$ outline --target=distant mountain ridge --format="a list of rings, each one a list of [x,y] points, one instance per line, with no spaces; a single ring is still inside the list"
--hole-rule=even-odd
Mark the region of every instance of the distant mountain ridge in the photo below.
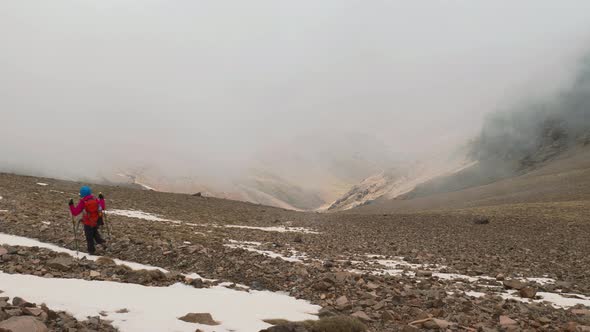
[[[342,211],[369,204],[378,200],[382,202],[390,200],[410,200],[433,195],[448,193],[490,184],[506,179],[523,175],[542,167],[554,159],[578,146],[590,145],[590,57],[586,57],[580,64],[578,75],[571,85],[553,98],[534,101],[509,110],[490,114],[485,121],[480,134],[460,153],[448,158],[434,158],[401,168],[392,169],[367,178],[329,206],[327,211]]]
[[[378,199],[394,199],[412,191],[419,185],[435,178],[461,171],[475,163],[468,159],[465,155],[455,154],[450,157],[446,156],[438,156],[419,161],[400,167],[381,172],[364,180],[359,184],[352,187],[350,191],[327,207],[324,211],[333,212],[346,210],[371,203]]]
[[[203,195],[243,201],[301,211],[313,211],[325,207],[344,194],[354,185],[389,165],[396,164],[394,156],[383,143],[371,136],[357,133],[348,133],[338,137],[324,137],[318,133],[296,138],[296,144],[282,142],[273,150],[262,152],[251,162],[244,164],[240,173],[228,175],[222,181],[197,175],[190,176],[162,175],[158,170],[145,167],[118,170],[113,174],[102,177],[102,183],[122,183],[139,187],[144,189],[170,192],[191,193],[201,192]],[[290,151],[284,147],[291,145],[296,146],[307,145],[307,149],[294,151]]]

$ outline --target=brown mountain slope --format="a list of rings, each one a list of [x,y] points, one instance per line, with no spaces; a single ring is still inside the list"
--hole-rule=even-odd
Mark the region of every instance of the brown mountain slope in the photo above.
[[[577,147],[566,152],[555,159],[547,162],[535,171],[519,176],[505,179],[486,185],[474,187],[452,192],[442,193],[417,198],[407,199],[380,200],[371,205],[361,207],[348,212],[366,214],[416,211],[425,210],[451,209],[519,203],[523,203],[590,200],[590,147]]]

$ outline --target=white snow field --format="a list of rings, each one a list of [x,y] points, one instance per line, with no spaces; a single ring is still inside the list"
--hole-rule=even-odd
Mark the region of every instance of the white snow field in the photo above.
[[[19,296],[36,303],[44,303],[55,310],[67,311],[79,319],[84,320],[89,316],[96,316],[103,311],[109,315],[104,319],[113,320],[113,324],[123,332],[155,331],[172,332],[194,331],[198,328],[206,332],[218,332],[229,331],[244,332],[257,331],[269,327],[263,320],[268,319],[306,320],[315,318],[320,308],[303,300],[298,300],[283,294],[266,291],[255,291],[245,292],[226,288],[223,284],[211,288],[199,289],[179,283],[168,287],[149,287],[133,284],[102,281],[91,281],[76,279],[43,278],[30,275],[8,274],[0,272],[0,286],[6,296]],[[0,233],[0,244],[16,246],[39,247],[76,256],[75,251],[29,238]],[[221,324],[214,327],[183,322],[177,318],[193,312],[198,313],[209,313]],[[126,265],[133,269],[156,269],[167,273],[163,268],[114,259],[116,263]],[[95,260],[100,257],[79,253],[77,257]],[[201,278],[197,273],[185,275],[190,278]],[[116,313],[117,309],[129,309],[129,313]]]
[[[194,332],[197,328],[207,332],[235,331],[240,332],[255,332],[270,326],[263,319],[286,319],[295,321],[317,319],[314,315],[320,308],[305,301],[295,299],[285,295],[264,291],[253,291],[247,292],[232,290],[222,287],[199,289],[181,284],[177,284],[167,287],[149,287],[133,284],[99,281],[90,281],[75,279],[44,278],[28,275],[13,275],[0,272],[0,284],[7,297],[19,296],[35,303],[44,303],[54,310],[65,310],[80,320],[85,320],[89,316],[96,316],[103,310],[109,315],[105,319],[112,320],[114,326],[125,332],[165,331],[172,332]],[[187,323],[177,319],[188,313],[209,313],[221,325],[213,326]],[[122,308],[128,309],[129,313],[115,313]]]

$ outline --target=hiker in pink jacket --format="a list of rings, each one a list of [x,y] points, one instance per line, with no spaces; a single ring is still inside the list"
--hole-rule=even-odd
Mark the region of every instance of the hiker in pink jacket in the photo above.
[[[104,197],[101,192],[97,200],[93,195],[90,188],[84,185],[80,190],[80,195],[81,199],[75,207],[73,199],[69,201],[70,210],[73,216],[76,216],[83,213],[82,220],[81,220],[84,225],[84,231],[87,243],[88,253],[92,255],[95,253],[95,243],[102,245],[105,250],[106,248],[106,242],[100,235],[99,228],[103,223],[103,210],[105,210],[105,202]]]

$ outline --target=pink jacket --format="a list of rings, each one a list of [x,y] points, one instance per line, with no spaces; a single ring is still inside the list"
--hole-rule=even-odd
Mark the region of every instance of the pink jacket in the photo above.
[[[84,211],[85,203],[86,201],[94,199],[94,195],[88,195],[80,200],[77,206],[72,205],[70,208],[72,215],[77,216]],[[105,200],[103,199],[98,199],[99,205],[103,211],[104,210],[106,209],[105,204]]]

